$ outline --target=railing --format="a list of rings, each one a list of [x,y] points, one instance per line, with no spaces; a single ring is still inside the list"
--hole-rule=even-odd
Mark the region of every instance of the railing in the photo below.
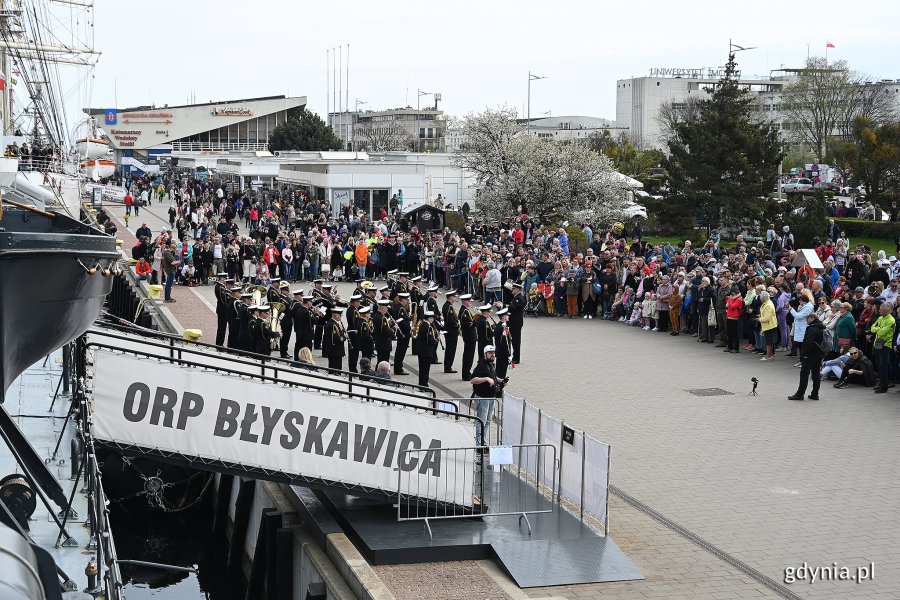
[[[483,517],[518,516],[520,523],[524,520],[531,536],[532,528],[527,515],[552,512],[557,491],[559,465],[556,454],[556,447],[551,444],[520,444],[511,446],[414,449],[400,453],[400,463],[429,461],[448,471],[442,479],[443,489],[432,489],[432,479],[419,473],[416,469],[398,470],[398,494],[397,521],[422,520],[430,536],[433,540],[430,521],[437,520]],[[445,501],[422,500],[423,498],[442,497]],[[530,472],[539,474],[537,478],[529,477]],[[401,494],[400,490],[407,490],[407,494]]]
[[[172,143],[172,149],[176,152],[196,152],[219,151],[268,151],[268,142],[239,142],[235,143],[219,142],[183,142],[177,141]]]
[[[494,407],[491,420],[485,424],[485,432],[484,445],[489,446],[494,442],[499,445],[502,441],[502,432],[501,428],[503,408],[503,398],[494,398]],[[461,414],[472,416],[477,416],[476,401],[480,398],[466,397],[460,397],[456,398],[446,397],[436,399],[436,407],[448,409],[452,405]]]
[[[227,350],[218,346],[185,340],[179,337],[158,332],[144,331],[138,333],[121,326],[103,325],[121,332],[116,333],[95,329],[88,332],[88,336],[106,337],[120,342],[124,342],[167,350],[168,358],[184,360],[185,355],[205,358],[194,361],[207,368],[233,369],[228,365],[247,365],[264,377],[269,376],[276,379],[283,379],[296,385],[305,385],[304,380],[311,380],[312,387],[323,388],[327,386],[331,392],[357,394],[360,390],[371,399],[389,399],[392,395],[417,400],[427,400],[433,407],[437,402],[433,390],[412,384],[384,380],[355,373],[341,371],[315,366],[307,367],[285,360],[238,350]],[[345,385],[347,389],[336,389],[335,384]],[[240,374],[255,375],[243,369]]]

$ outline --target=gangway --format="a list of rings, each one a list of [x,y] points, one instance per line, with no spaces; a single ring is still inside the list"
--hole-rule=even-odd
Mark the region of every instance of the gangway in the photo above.
[[[440,449],[471,445],[476,429],[485,425],[476,417],[436,407],[434,397],[364,381],[297,370],[281,364],[265,364],[212,348],[196,349],[192,343],[176,344],[127,332],[95,327],[78,339],[78,365],[89,412],[90,435],[97,441],[131,455],[140,455],[210,471],[237,474],[261,479],[390,498],[411,497],[472,507],[480,471],[474,460],[447,456]],[[408,472],[431,481],[431,486],[398,490],[398,472]]]
[[[271,377],[299,385],[309,384],[315,389],[326,389],[337,394],[357,392],[366,395],[373,400],[394,400],[429,407],[447,408],[435,400],[435,392],[429,388],[394,380],[389,381],[356,373],[335,370],[317,366],[305,366],[283,359],[191,341],[172,335],[107,324],[94,326],[86,332],[88,343],[99,342],[114,345],[123,349],[130,348],[142,350],[152,347],[169,357],[187,360],[211,368],[221,368],[251,376]]]

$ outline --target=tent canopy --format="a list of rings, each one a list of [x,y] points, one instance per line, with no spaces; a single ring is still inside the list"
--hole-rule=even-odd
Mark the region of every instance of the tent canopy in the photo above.
[[[814,249],[801,249],[798,250],[792,263],[792,266],[798,267],[808,265],[814,269],[824,269],[824,266]]]

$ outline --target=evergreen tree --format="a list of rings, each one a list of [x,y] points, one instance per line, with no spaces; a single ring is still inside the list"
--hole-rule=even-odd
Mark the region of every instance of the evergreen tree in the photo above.
[[[310,151],[339,150],[343,148],[343,143],[317,114],[302,109],[299,117],[290,119],[286,122],[274,128],[269,138],[269,151],[287,150]]]
[[[752,96],[737,84],[735,56],[731,53],[724,75],[708,98],[701,101],[697,118],[678,123],[668,145],[670,154],[668,169],[672,194],[666,208],[667,215],[660,215],[672,222],[685,223],[698,214],[705,216],[710,226],[727,226],[735,228],[751,225],[760,218],[766,202],[766,195],[773,190],[777,180],[778,166],[784,154],[777,129],[762,117]]]

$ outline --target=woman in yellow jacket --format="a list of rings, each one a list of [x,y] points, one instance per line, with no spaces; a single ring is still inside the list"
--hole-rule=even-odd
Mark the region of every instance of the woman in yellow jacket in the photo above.
[[[761,302],[759,315],[760,329],[766,348],[766,354],[759,360],[766,361],[774,359],[774,349],[778,332],[778,324],[775,306],[771,300],[769,292],[764,291],[759,293],[759,298]]]

